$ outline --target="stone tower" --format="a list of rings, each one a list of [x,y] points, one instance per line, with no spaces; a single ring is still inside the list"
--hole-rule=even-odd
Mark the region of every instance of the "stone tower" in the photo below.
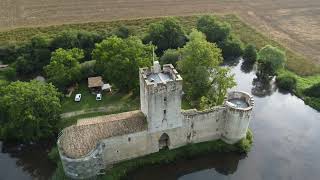
[[[182,125],[181,108],[182,84],[182,79],[174,67],[170,64],[163,65],[162,70],[158,61],[154,61],[152,68],[140,68],[139,72],[140,80],[140,98],[141,110],[145,115],[147,119],[148,123],[148,132],[154,132],[183,126]]]
[[[241,139],[245,137],[247,132],[248,128],[252,115],[252,110],[254,105],[254,101],[252,96],[247,93],[240,91],[233,91],[228,93],[227,100],[225,103],[226,110],[225,119],[224,130],[222,133],[222,139],[226,142],[232,144],[239,141]]]

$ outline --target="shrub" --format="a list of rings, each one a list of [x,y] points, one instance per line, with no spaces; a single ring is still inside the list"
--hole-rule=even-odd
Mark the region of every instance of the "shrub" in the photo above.
[[[223,41],[219,42],[218,43],[219,48],[223,49],[222,50],[222,54],[224,59],[231,59],[239,57],[243,54],[243,44],[240,40],[240,39],[234,36],[229,36],[228,38]]]
[[[3,74],[7,80],[12,81],[16,80],[17,75],[16,71],[13,67],[10,67],[6,68],[4,71],[3,69]]]
[[[320,83],[316,84],[312,86],[311,87],[306,89],[304,92],[304,94],[308,95],[306,96],[316,97],[320,98]]]
[[[250,45],[247,45],[244,51],[243,58],[246,62],[251,63],[255,63],[255,62],[257,58],[257,52],[256,47],[252,44],[248,44]]]
[[[296,87],[297,83],[297,81],[296,77],[290,74],[282,74],[284,75],[280,75],[276,77],[276,82],[278,87],[285,90],[289,91],[293,91]]]
[[[178,65],[177,64],[178,59],[179,61],[180,54],[178,50],[173,49],[170,49],[166,50],[160,59],[160,63],[163,64],[172,64],[174,66]]]
[[[175,49],[179,47],[182,47],[186,42],[186,38],[182,27],[179,21],[173,18],[168,18],[164,20],[156,23],[151,24],[148,31],[148,35],[144,38],[143,42],[146,43],[152,42],[153,44],[157,46],[157,48],[156,52],[158,55],[163,53],[165,50],[170,49]]]
[[[121,38],[127,38],[131,35],[133,35],[133,33],[132,29],[129,28],[125,26],[121,26],[116,30],[115,35]]]

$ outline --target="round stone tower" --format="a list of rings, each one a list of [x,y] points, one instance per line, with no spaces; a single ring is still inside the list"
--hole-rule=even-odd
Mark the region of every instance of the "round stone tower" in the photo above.
[[[222,137],[225,142],[232,144],[238,141],[246,136],[247,131],[251,118],[252,110],[254,105],[254,101],[252,96],[245,92],[237,91],[233,91],[228,93],[227,100],[225,101],[226,113],[225,123],[224,130],[222,134]]]

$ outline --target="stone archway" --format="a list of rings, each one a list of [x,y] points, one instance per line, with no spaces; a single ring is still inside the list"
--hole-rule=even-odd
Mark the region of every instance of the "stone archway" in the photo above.
[[[159,150],[165,149],[169,149],[170,141],[170,139],[168,135],[169,134],[163,133],[159,139]]]

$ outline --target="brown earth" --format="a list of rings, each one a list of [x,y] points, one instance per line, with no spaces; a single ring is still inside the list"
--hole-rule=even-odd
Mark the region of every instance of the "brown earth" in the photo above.
[[[58,24],[87,22],[137,18],[144,17],[182,15],[186,15],[208,13],[234,13],[240,16],[244,20],[269,36],[285,44],[290,48],[297,52],[306,56],[313,61],[320,64],[320,0],[1,0],[0,5],[0,29],[4,30],[28,26],[42,26]]]

